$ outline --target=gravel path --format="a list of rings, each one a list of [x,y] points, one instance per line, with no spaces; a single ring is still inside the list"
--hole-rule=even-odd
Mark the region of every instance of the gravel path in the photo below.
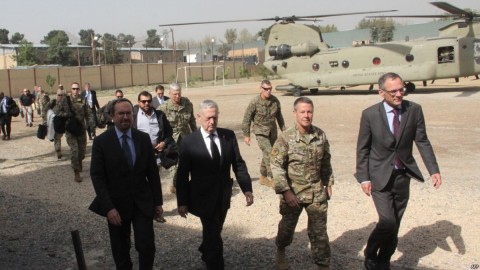
[[[82,174],[83,182],[75,184],[69,162],[68,146],[62,141],[64,158],[57,162],[52,143],[35,138],[38,117],[33,128],[26,127],[21,118],[14,118],[12,140],[0,142],[0,269],[77,269],[70,231],[79,229],[88,269],[114,269],[105,220],[86,209],[95,195],[88,175],[91,143],[87,146],[87,157]],[[463,80],[453,89],[451,81],[437,81],[432,89],[419,91],[407,98],[423,105],[430,139],[435,149],[445,183],[439,190],[434,190],[429,182],[423,184],[412,180],[411,199],[402,224],[398,249],[394,256],[393,269],[469,269],[480,263],[479,202],[480,187],[478,183],[480,152],[480,123],[478,119],[479,81]],[[330,140],[333,158],[332,162],[336,179],[333,198],[330,202],[328,229],[333,253],[332,269],[363,269],[363,248],[376,220],[376,214],[371,199],[362,194],[352,175],[355,167],[355,147],[361,110],[379,101],[379,96],[360,89],[339,96],[337,91],[311,96],[315,104],[315,124],[325,130]],[[235,130],[243,156],[253,179],[255,202],[252,207],[245,207],[245,198],[236,187],[223,233],[226,269],[273,269],[275,248],[274,240],[279,219],[277,197],[272,190],[258,184],[260,151],[256,145],[246,146],[240,133],[240,123],[248,101],[259,91],[257,82],[219,87],[191,88],[183,90],[183,95],[189,97],[195,105],[204,98],[214,98],[220,105],[220,126]],[[166,224],[155,224],[157,252],[154,269],[204,269],[197,248],[201,240],[201,225],[199,219],[193,216],[183,219],[177,215],[175,197],[167,193],[171,179],[162,172]],[[310,258],[306,228],[306,215],[302,213],[293,244],[286,250],[293,269],[309,269],[313,266]],[[282,109],[288,127],[293,123],[291,108],[294,98],[276,93],[282,103]],[[136,100],[137,88],[126,92],[131,100]],[[416,157],[424,174],[426,170],[416,152]],[[110,98],[102,97],[100,103],[104,103]],[[136,260],[136,252],[132,249],[132,257]],[[276,81],[275,86],[285,81]]]

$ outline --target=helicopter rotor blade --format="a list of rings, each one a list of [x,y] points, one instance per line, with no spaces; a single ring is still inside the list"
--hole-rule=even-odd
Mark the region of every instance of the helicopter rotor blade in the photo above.
[[[253,19],[237,20],[233,20],[215,21],[211,21],[195,22],[183,23],[167,24],[163,24],[159,25],[160,27],[177,26],[191,25],[208,24],[227,23],[245,22],[264,21],[274,21],[282,19],[280,18],[266,18],[264,19]]]
[[[255,19],[231,20],[212,21],[194,22],[182,23],[166,24],[162,24],[158,26],[163,27],[178,26],[191,25],[209,24],[228,23],[246,22],[265,21],[276,21],[274,22],[283,21],[287,22],[302,21],[320,21],[315,18],[333,17],[338,16],[355,15],[362,14],[393,12],[398,10],[384,10],[382,11],[376,11],[360,12],[342,13],[322,15],[298,16],[293,15],[293,16],[280,17],[278,16],[269,18]]]
[[[366,16],[366,18],[449,18],[456,17],[458,16],[452,15],[393,15],[391,16],[387,15],[385,16]]]
[[[454,6],[448,3],[444,2],[431,2],[432,5],[436,6],[436,7],[448,12],[449,13],[462,16],[463,17],[469,17],[473,15],[473,14],[468,12],[464,10]]]
[[[295,18],[318,18],[331,17],[340,16],[355,15],[364,14],[377,13],[381,13],[394,12],[399,10],[384,10],[382,11],[374,11],[358,12],[342,13],[330,14],[320,15],[302,16],[298,16]]]
[[[445,2],[431,2],[431,4],[438,8],[439,8],[451,14],[435,15],[403,15],[381,16],[365,16],[368,18],[444,18],[461,19],[470,20],[480,17],[480,14],[471,13]]]

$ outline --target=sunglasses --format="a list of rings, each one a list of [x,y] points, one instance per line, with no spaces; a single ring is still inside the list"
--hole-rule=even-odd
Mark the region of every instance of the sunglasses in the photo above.
[[[151,99],[149,100],[140,100],[139,102],[143,103],[144,104],[148,102],[149,103],[153,102],[152,101]]]
[[[272,87],[262,87],[263,90],[267,91],[271,91],[272,89]]]
[[[123,98],[123,96],[116,96],[116,98]]]
[[[73,90],[79,90],[81,88],[70,88]]]

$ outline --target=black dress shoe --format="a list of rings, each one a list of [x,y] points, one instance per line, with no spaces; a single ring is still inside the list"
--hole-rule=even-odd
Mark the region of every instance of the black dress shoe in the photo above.
[[[377,261],[374,261],[376,260],[366,258],[364,262],[365,269],[368,270],[378,270],[377,265]]]

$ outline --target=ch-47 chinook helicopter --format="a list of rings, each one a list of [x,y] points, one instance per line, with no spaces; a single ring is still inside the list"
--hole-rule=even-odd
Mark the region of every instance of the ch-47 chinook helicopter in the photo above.
[[[470,13],[444,2],[431,2],[437,7],[447,11],[448,15],[390,16],[374,16],[378,17],[436,17],[453,18],[458,20],[440,30],[441,35],[435,38],[412,41],[380,43],[366,46],[343,48],[330,48],[323,39],[319,28],[313,25],[296,24],[295,21],[310,21],[325,17],[357,14],[393,12],[397,10],[345,13],[339,14],[304,16],[295,16],[283,18],[272,18],[253,20],[219,21],[162,25],[160,26],[171,26],[195,24],[275,20],[277,22],[266,30],[266,51],[268,55],[263,65],[268,69],[284,78],[288,79],[291,83],[287,85],[277,86],[275,90],[290,92],[297,96],[304,90],[308,90],[312,93],[317,93],[320,87],[340,86],[341,91],[350,86],[363,85],[369,85],[371,91],[379,76],[387,72],[395,72],[401,75],[405,82],[407,93],[416,90],[413,81],[422,81],[425,86],[426,81],[445,78],[455,78],[480,74],[480,40],[479,36],[480,30],[479,14]]]

